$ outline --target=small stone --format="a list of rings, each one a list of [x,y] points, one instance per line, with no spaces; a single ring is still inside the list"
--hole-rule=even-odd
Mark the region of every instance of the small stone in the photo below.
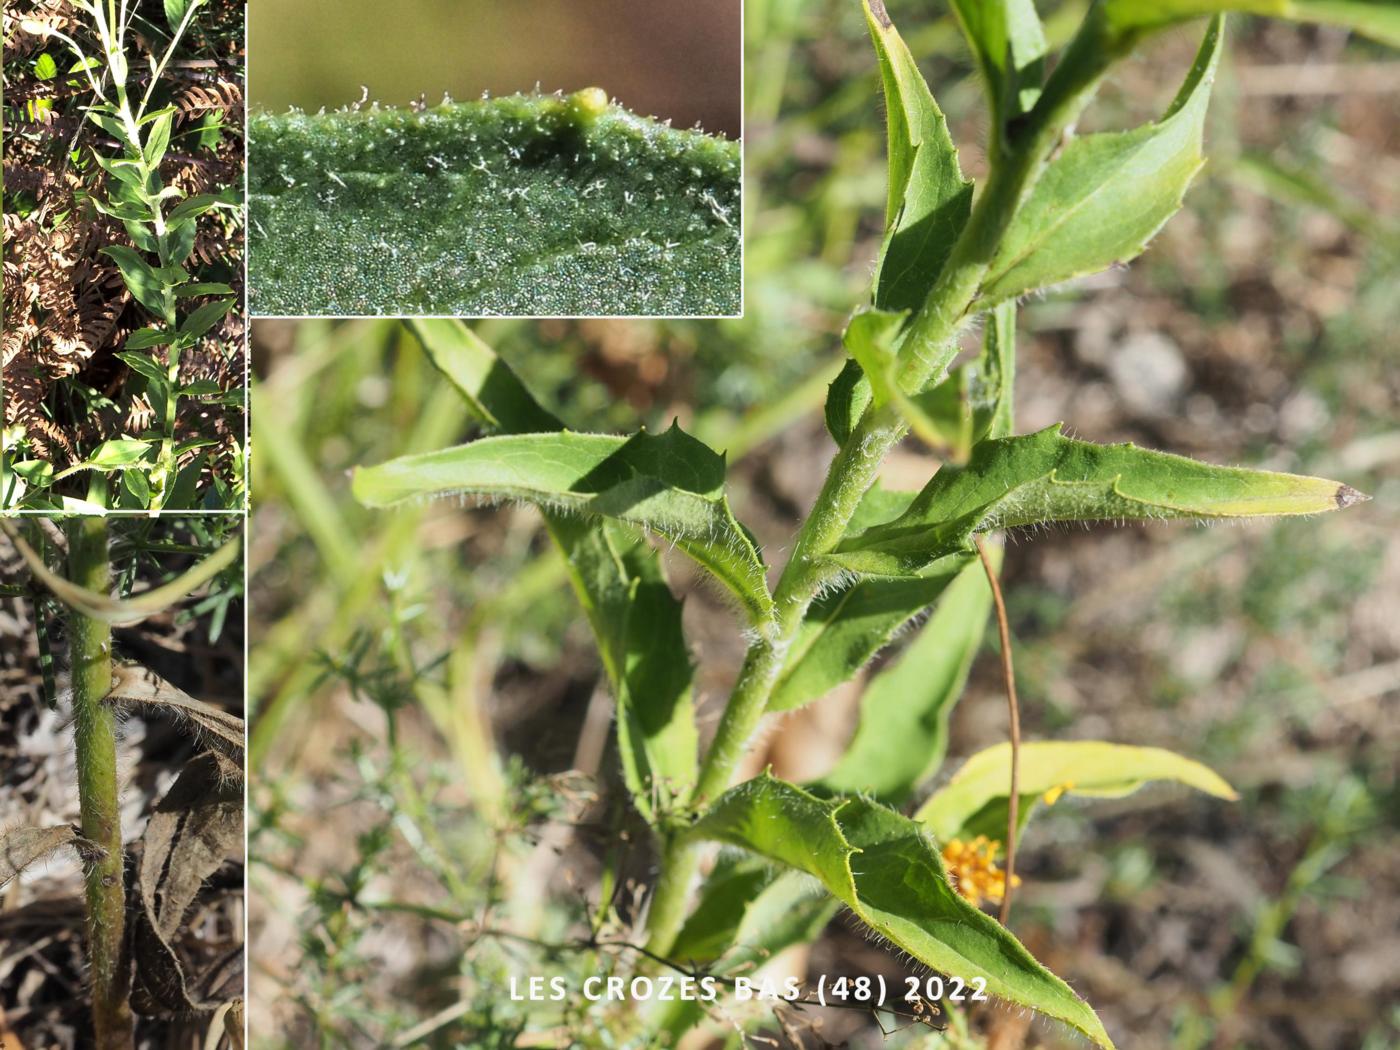
[[[1108,370],[1116,392],[1127,408],[1138,415],[1156,417],[1170,413],[1186,389],[1190,376],[1183,354],[1173,341],[1161,333],[1147,331],[1130,333],[1109,360]]]

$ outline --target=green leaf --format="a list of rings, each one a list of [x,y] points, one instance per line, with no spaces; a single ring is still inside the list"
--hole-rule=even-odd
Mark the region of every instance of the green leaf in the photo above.
[[[113,245],[102,249],[117,265],[128,288],[136,299],[150,311],[173,323],[173,301],[159,272],[149,264],[133,249],[120,245]]]
[[[1205,113],[1221,48],[1223,21],[1217,18],[1210,24],[1186,82],[1162,121],[1126,132],[1092,134],[1072,139],[1047,167],[1012,220],[981,287],[981,305],[988,306],[1135,258],[1180,206],[1187,187],[1203,162],[1201,147]]]
[[[870,384],[859,364],[853,359],[847,361],[841,371],[829,386],[824,411],[825,424],[829,433],[838,446],[843,446],[872,399]]]
[[[981,642],[991,605],[991,594],[980,560],[970,559],[939,599],[932,616],[896,661],[872,677],[862,696],[860,717],[854,737],[838,764],[812,788],[820,795],[863,793],[888,804],[900,804],[940,766],[946,753],[948,719],[963,690]]]
[[[598,112],[596,88],[585,99],[523,96],[436,107],[419,113],[386,109],[318,115],[254,116],[250,123],[250,296],[254,314],[735,315],[740,309],[740,145],[697,132],[673,130],[611,106]]]
[[[188,258],[192,252],[197,235],[197,225],[192,222],[185,222],[167,231],[167,242],[169,254],[172,259],[182,261]]]
[[[1023,799],[1032,804],[1048,793],[1070,792],[1097,797],[1122,797],[1152,781],[1169,779],[1222,799],[1236,800],[1236,792],[1217,774],[1200,763],[1163,749],[1122,745],[1101,741],[1041,741],[1021,744],[1019,760],[1019,785]],[[1004,742],[974,754],[944,787],[931,796],[915,815],[941,839],[965,836],[965,829],[989,803],[1008,798],[1010,771],[1010,744]],[[995,839],[1005,839],[1005,808]],[[1028,818],[1032,805],[1022,806],[1022,819]]]
[[[1108,25],[1121,34],[1136,33],[1158,29],[1177,22],[1201,16],[1233,11],[1278,17],[1298,21],[1332,24],[1351,29],[1392,46],[1400,46],[1400,7],[1391,0],[1108,0],[1102,5]]]
[[[875,306],[887,310],[914,310],[921,306],[970,214],[972,185],[963,178],[946,122],[910,52],[888,16],[881,0],[865,0],[865,14],[877,55],[886,104],[889,178],[886,225],[887,230],[876,277]]]
[[[139,220],[128,219],[123,221],[123,225],[128,235],[140,250],[154,254],[159,251],[159,244],[151,226],[147,225],[147,217]]]
[[[58,71],[56,62],[50,53],[44,52],[39,55],[35,62],[34,69],[34,74],[38,80],[48,80],[54,78]]]
[[[201,305],[191,312],[181,324],[179,330],[182,339],[192,339],[203,335],[224,319],[236,302],[232,299],[217,299]]]
[[[970,214],[972,184],[963,178],[945,120],[904,41],[892,23],[881,0],[865,0],[864,10],[877,57],[887,114],[888,182],[886,232],[878,261],[873,300],[878,311],[912,311],[921,306]],[[831,385],[826,404],[826,425],[837,445],[842,445],[871,400],[869,375],[849,364]],[[892,340],[897,329],[887,334]]]
[[[168,149],[173,121],[173,113],[166,113],[153,122],[146,136],[146,140],[142,151],[147,167],[153,171],[158,168]]]
[[[610,521],[573,518],[545,509],[546,526],[565,559],[573,589],[586,613],[618,705],[618,736],[625,779],[639,810],[650,819],[669,808],[673,799],[692,784],[696,776],[697,746],[691,690],[692,668],[681,627],[682,608],[667,588],[658,553],[637,536]],[[511,433],[561,430],[563,425],[540,406],[495,352],[459,320],[417,320],[406,322],[433,363],[456,388],[474,415],[491,429]]]
[[[963,898],[951,887],[939,852],[925,826],[863,798],[825,801],[765,774],[726,792],[693,828],[696,836],[728,842],[813,876],[879,936],[939,973],[986,980],[986,992],[1068,1023],[1102,1047],[1113,1045],[1092,1009],[1060,979],[1040,965],[1009,931]]]
[[[586,612],[618,704],[618,736],[624,776],[639,811],[652,821],[694,782],[697,762],[697,742],[691,694],[692,669],[681,628],[681,607],[667,588],[657,554],[641,538],[610,522],[573,518],[545,509],[549,532],[566,559],[572,586]],[[436,367],[452,382],[479,420],[497,431],[556,430],[562,425],[540,406],[489,346],[457,320],[421,320],[408,323]]]
[[[763,563],[752,540],[734,518],[723,493],[725,459],[674,426],[656,437],[643,431],[629,438],[568,432],[490,437],[463,446],[400,458],[378,466],[356,468],[353,481],[355,497],[368,506],[384,506],[433,495],[464,494],[528,501],[553,510],[611,517],[648,529],[668,538],[712,573],[738,597],[752,623],[763,625],[771,619],[772,609]]]
[[[1030,111],[1038,97],[1043,80],[1047,43],[1033,0],[953,0],[952,5],[970,45],[987,89],[991,111],[998,127]]]
[[[698,903],[687,919],[669,955],[688,964],[704,965],[709,972],[720,974],[748,973],[762,966],[788,947],[813,942],[839,910],[841,902],[825,893],[802,871],[779,872],[759,857],[725,851],[700,889]],[[704,1017],[699,1002],[677,1001],[669,1004],[652,1030],[669,1032],[673,1038],[695,1026]]]
[[[790,710],[817,699],[851,678],[913,618],[938,600],[971,560],[965,555],[955,555],[931,564],[922,574],[900,578],[870,579],[859,581],[838,592],[822,595],[811,605],[790,648],[770,698],[768,711]]]
[[[163,0],[164,13],[168,25],[173,32],[178,29],[188,9],[190,0]]]
[[[983,389],[983,397],[974,399],[975,439],[1010,437],[1014,432],[1014,409],[1015,347],[1017,306],[1013,300],[994,307],[987,319],[982,353],[978,361],[977,378]]]
[[[187,298],[208,295],[233,295],[233,289],[228,284],[216,282],[194,282],[183,284],[176,288],[175,293],[177,298]]]
[[[102,169],[120,181],[138,190],[143,190],[146,183],[146,172],[140,164],[135,161],[121,158],[109,158],[94,149],[93,158]]]
[[[682,607],[668,589],[656,552],[634,531],[609,521],[599,522],[553,514],[549,531],[564,553],[572,583],[592,627],[618,706],[617,731],[624,778],[640,813],[650,821],[671,809],[676,799],[686,797],[696,778],[698,745],[691,690],[693,671],[682,629]]]
[[[202,194],[187,198],[171,210],[166,220],[167,227],[173,229],[202,215],[224,204],[236,204],[236,200],[231,200],[229,194]]]
[[[170,343],[174,337],[174,333],[168,329],[155,327],[147,327],[136,332],[129,336],[125,345],[126,350],[137,350]]]
[[[956,458],[965,460],[972,441],[972,420],[965,390],[966,374],[956,374],[930,390],[911,396],[902,391],[897,382],[897,344],[901,329],[908,315],[907,310],[896,313],[868,308],[854,314],[843,336],[843,345],[861,367],[876,405],[892,404],[917,436],[933,448],[953,451]]]
[[[672,957],[694,964],[709,963],[723,955],[732,945],[747,908],[762,891],[773,883],[776,873],[771,865],[749,855],[724,851],[702,885],[696,903],[671,948]]]
[[[125,123],[113,116],[95,109],[89,109],[88,114],[89,119],[134,153],[140,152],[139,143],[133,142],[128,128]]]
[[[145,460],[152,447],[150,442],[131,439],[112,439],[99,444],[90,457],[65,469],[54,476],[53,480],[57,481],[82,471],[89,470],[105,473],[132,466]]]
[[[513,372],[476,333],[458,320],[440,319],[417,319],[406,322],[433,363],[458,390],[479,420],[491,428],[512,433],[550,432],[563,430],[565,425],[539,405]]]
[[[831,559],[843,568],[864,573],[898,576],[917,571],[940,557],[968,549],[974,533],[1053,522],[1232,518],[1308,514],[1340,509],[1367,498],[1347,486],[1321,478],[1209,465],[1183,457],[1140,449],[1130,444],[1097,445],[1064,437],[1057,425],[1031,435],[981,442],[966,466],[943,466],[899,518],[844,538]]]

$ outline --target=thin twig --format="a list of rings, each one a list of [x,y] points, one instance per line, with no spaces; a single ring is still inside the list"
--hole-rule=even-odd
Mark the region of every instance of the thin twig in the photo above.
[[[1016,844],[1019,810],[1019,769],[1020,729],[1019,708],[1015,683],[1009,624],[997,574],[988,555],[982,538],[978,536],[974,541],[992,592],[999,632],[1003,673],[1008,702],[1011,750],[1011,765],[1004,891],[1000,908],[1000,921],[1005,927],[1009,923],[1015,868]]]

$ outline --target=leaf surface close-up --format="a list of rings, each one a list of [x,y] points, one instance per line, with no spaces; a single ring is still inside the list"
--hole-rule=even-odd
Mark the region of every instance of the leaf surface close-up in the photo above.
[[[254,115],[249,124],[250,305],[258,315],[733,315],[740,309],[740,144],[696,131],[678,130],[607,104],[600,90],[587,89],[568,97],[521,95],[412,111],[378,108],[317,114]]]

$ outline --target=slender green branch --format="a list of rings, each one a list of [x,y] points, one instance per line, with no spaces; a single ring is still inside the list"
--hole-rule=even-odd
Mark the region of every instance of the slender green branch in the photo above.
[[[110,624],[72,612],[71,644],[75,738],[82,835],[102,850],[86,873],[87,929],[94,1020],[97,1050],[131,1050],[133,1043],[132,1016],[128,1000],[130,973],[124,942],[125,896],[123,882],[123,850],[116,757],[117,724],[115,710],[103,702],[112,685]],[[105,594],[110,585],[106,522],[101,517],[82,517],[68,522],[69,574],[75,584]]]

